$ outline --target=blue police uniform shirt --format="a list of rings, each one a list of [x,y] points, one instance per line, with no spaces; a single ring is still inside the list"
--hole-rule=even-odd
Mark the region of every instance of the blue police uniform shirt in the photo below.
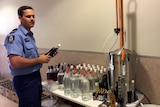
[[[7,50],[7,54],[8,56],[12,54],[17,55],[19,55],[26,58],[35,58],[39,57],[38,50],[38,49],[35,43],[35,38],[34,40],[33,34],[32,32],[28,32],[23,26],[19,25],[16,31],[12,32],[9,34],[7,36],[4,42],[4,46],[5,46]],[[32,73],[33,72],[38,71],[42,66],[42,64],[37,64],[33,66],[25,68],[17,68],[19,69],[12,68],[11,64],[9,62],[9,71],[13,77],[14,76],[23,75]]]

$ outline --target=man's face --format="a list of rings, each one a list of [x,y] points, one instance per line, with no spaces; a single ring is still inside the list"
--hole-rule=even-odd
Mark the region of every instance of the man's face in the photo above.
[[[35,19],[34,11],[31,9],[27,9],[23,11],[23,16],[21,17],[19,16],[20,21],[22,26],[29,31],[30,31],[30,28],[34,27]]]

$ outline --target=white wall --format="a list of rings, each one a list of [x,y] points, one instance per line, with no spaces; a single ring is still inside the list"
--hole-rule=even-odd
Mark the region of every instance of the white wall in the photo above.
[[[62,49],[69,50],[77,50],[97,52],[103,52],[103,51],[107,52],[111,48],[115,41],[117,36],[112,35],[105,44],[105,41],[110,34],[113,34],[113,31],[116,25],[116,19],[115,0],[49,0],[45,1],[39,0],[6,0],[1,0],[0,3],[0,44],[3,44],[4,39],[7,34],[14,28],[18,27],[19,21],[17,15],[17,8],[23,5],[28,5],[32,6],[35,10],[36,14],[36,26],[32,29],[35,35],[36,40],[39,48],[50,48],[60,43],[62,44]],[[160,10],[160,0],[123,0],[124,18],[124,28],[126,31],[126,48],[136,51],[139,55],[154,56],[158,56],[159,58],[160,52],[160,47],[159,49],[160,44],[159,40],[160,40],[159,32],[160,26],[160,15],[158,11]],[[113,49],[113,50],[119,48],[119,40]]]

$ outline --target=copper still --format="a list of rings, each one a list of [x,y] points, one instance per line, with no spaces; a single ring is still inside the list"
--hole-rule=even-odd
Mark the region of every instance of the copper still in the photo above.
[[[110,89],[114,94],[116,98],[116,102],[121,106],[119,107],[125,107],[127,103],[131,103],[135,101],[136,100],[135,93],[135,77],[136,61],[137,57],[136,53],[128,49],[125,49],[124,46],[124,39],[123,22],[123,0],[116,0],[116,27],[114,30],[117,35],[119,35],[120,39],[120,48],[114,51],[109,52],[109,72],[108,70],[110,80],[108,84],[110,85]]]

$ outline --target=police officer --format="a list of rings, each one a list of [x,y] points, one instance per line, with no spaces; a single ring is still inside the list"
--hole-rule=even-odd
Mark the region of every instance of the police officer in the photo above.
[[[34,37],[32,31],[31,33],[31,28],[34,27],[35,21],[35,16],[33,8],[29,6],[21,6],[18,10],[18,15],[20,22],[20,24],[17,29],[15,29],[9,34],[6,37],[4,44],[7,50],[7,54],[9,59],[9,70],[11,74],[13,77],[13,85],[19,99],[19,107],[41,107],[41,100],[42,88],[41,81],[40,68],[42,67],[42,63],[47,63],[50,61],[51,57],[44,54],[39,55],[37,50],[37,46],[36,46]]]

